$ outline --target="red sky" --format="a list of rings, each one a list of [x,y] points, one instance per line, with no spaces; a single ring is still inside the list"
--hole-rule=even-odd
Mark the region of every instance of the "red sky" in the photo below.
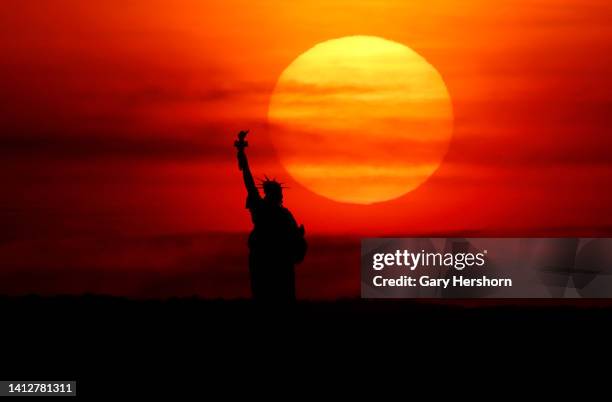
[[[61,0],[29,2],[7,0],[0,16],[0,179],[2,183],[0,252],[6,262],[40,254],[39,239],[148,236],[201,232],[247,232],[250,224],[232,144],[237,129],[252,129],[250,156],[254,174],[275,176],[291,187],[285,197],[286,204],[310,234],[345,235],[419,234],[469,232],[520,235],[542,234],[611,235],[612,219],[608,206],[612,203],[612,113],[612,3],[603,0],[429,1],[412,4],[402,1],[130,1],[88,2]],[[280,73],[301,53],[323,40],[356,34],[380,36],[408,45],[435,66],[444,78],[454,106],[454,133],[446,159],[433,177],[416,190],[394,201],[372,206],[347,205],[325,200],[292,181],[277,159],[266,132],[268,99]],[[52,263],[64,267],[69,250]]]

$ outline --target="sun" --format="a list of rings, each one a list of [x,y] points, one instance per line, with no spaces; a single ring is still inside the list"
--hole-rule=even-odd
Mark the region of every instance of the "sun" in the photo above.
[[[368,204],[395,199],[415,189],[426,181],[437,169],[445,156],[452,136],[453,114],[449,93],[439,72],[423,57],[405,45],[378,37],[366,36],[350,36],[319,43],[296,58],[282,73],[271,96],[268,113],[271,138],[283,165],[295,180],[315,193],[335,201],[360,204]]]

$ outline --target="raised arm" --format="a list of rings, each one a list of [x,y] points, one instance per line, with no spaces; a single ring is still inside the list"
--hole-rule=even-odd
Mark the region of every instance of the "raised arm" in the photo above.
[[[237,149],[237,156],[239,168],[243,174],[243,178],[247,191],[250,196],[259,196],[259,193],[256,187],[248,162],[247,155],[246,157],[245,148],[249,145],[245,140],[248,130],[246,131],[241,131],[238,135],[238,140],[236,140],[234,144]]]

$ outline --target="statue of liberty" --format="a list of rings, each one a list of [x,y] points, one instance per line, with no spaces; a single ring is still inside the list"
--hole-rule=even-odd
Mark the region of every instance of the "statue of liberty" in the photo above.
[[[234,144],[237,149],[237,156],[239,168],[242,172],[247,194],[246,206],[249,210],[254,227],[250,234],[248,242],[249,250],[249,266],[252,296],[257,300],[291,301],[295,300],[295,265],[303,260],[306,252],[307,246],[304,236],[304,225],[298,226],[291,212],[283,206],[283,188],[282,184],[266,176],[259,186],[263,189],[264,197],[262,198],[250,170],[245,150],[248,144],[245,140],[248,131],[240,131]]]

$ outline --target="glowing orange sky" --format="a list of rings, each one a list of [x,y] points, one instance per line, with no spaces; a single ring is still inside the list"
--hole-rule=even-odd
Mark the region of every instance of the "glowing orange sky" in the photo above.
[[[288,183],[287,205],[310,232],[359,233],[423,233],[478,230],[539,232],[555,229],[608,231],[612,224],[609,206],[612,201],[611,179],[612,7],[607,1],[430,1],[413,4],[403,1],[138,1],[128,2],[113,0],[98,3],[78,1],[49,0],[33,2],[5,1],[0,19],[0,76],[2,80],[0,126],[2,220],[10,233],[50,230],[144,232],[224,231],[249,230],[249,219],[244,207],[244,192],[231,145],[237,129],[252,129],[251,162],[256,175],[270,174]],[[267,134],[266,117],[269,98],[280,72],[303,51],[324,40],[355,34],[379,36],[406,44],[430,61],[443,75],[453,102],[455,132],[446,159],[433,177],[415,191],[384,205],[348,206],[325,199],[292,182],[277,158]]]

